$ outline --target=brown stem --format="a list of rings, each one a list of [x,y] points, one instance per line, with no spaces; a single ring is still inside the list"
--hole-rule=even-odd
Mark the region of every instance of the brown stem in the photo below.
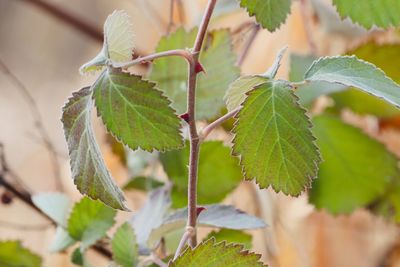
[[[313,38],[313,36],[309,18],[308,19],[307,4],[306,0],[300,0],[300,10],[302,18],[307,39],[311,54],[316,55],[318,54],[318,51],[317,46]]]
[[[237,65],[240,66],[242,65],[247,56],[249,51],[257,36],[260,30],[260,25],[256,24],[257,25],[254,25],[252,32],[244,47],[244,48],[238,60],[237,61]]]

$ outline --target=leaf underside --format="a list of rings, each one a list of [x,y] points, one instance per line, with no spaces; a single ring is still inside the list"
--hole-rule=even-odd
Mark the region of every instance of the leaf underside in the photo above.
[[[311,129],[311,124],[304,110],[298,104],[298,100],[287,83],[282,81],[272,81],[261,85],[250,91],[248,96],[237,116],[237,120],[234,130],[235,136],[233,142],[233,154],[240,156],[244,174],[246,179],[250,180],[254,178],[261,188],[271,186],[277,192],[281,191],[286,194],[296,196],[310,186],[312,179],[316,177],[320,158],[319,152],[315,144]]]
[[[67,141],[69,152],[72,176],[79,191],[93,199],[97,199],[114,208],[124,210],[128,210],[125,204],[125,200],[122,192],[115,183],[107,169],[94,135],[91,122],[91,112],[92,106],[91,91],[89,87],[85,87],[79,91],[74,93],[67,103],[63,108],[62,122],[63,122],[65,137]]]

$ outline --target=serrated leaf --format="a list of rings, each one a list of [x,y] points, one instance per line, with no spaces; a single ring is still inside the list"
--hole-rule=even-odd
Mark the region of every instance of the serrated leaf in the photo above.
[[[254,216],[250,215],[232,206],[222,205],[215,204],[217,205],[208,205],[204,206],[205,210],[201,212],[198,218],[198,225],[208,227],[216,227],[237,230],[255,229],[265,227],[265,223],[260,219]],[[176,211],[164,218],[162,224],[151,232],[148,243],[150,247],[154,246],[159,239],[170,232],[182,228],[186,225],[187,219],[187,207]]]
[[[338,118],[324,115],[316,117],[313,121],[314,123],[314,132],[317,138],[317,142],[324,160],[320,167],[318,179],[314,180],[310,193],[310,201],[318,208],[323,208],[335,214],[344,213],[350,213],[355,209],[369,204],[385,192],[386,188],[393,179],[400,177],[400,173],[397,167],[397,161],[395,157],[386,150],[384,146],[361,132],[361,130],[344,123]]]
[[[233,141],[233,154],[240,156],[244,175],[247,180],[255,179],[261,189],[270,186],[277,192],[281,191],[286,194],[296,196],[310,186],[312,179],[316,177],[320,157],[311,132],[311,124],[304,110],[299,106],[297,98],[287,83],[282,81],[272,81],[263,84],[251,91],[237,116],[237,122],[234,129],[235,137]]]
[[[59,226],[56,228],[56,232],[52,242],[49,248],[49,251],[53,253],[56,252],[62,251],[66,249],[76,243],[76,240],[72,238],[69,234],[63,227]]]
[[[42,259],[37,255],[22,246],[20,241],[0,241],[0,266],[5,267],[40,267],[42,263]]]
[[[230,155],[230,149],[223,145],[222,141],[211,141],[202,143],[200,152],[200,156],[198,168],[198,202],[201,204],[209,204],[218,202],[222,200],[239,184],[242,179],[242,175],[238,164],[238,160]],[[188,183],[187,185],[188,174],[189,146],[187,145],[184,149],[172,151],[166,153],[160,154],[160,160],[166,173],[173,184],[172,193],[173,208],[180,208],[186,206],[187,202],[187,193]]]
[[[285,46],[278,51],[275,59],[273,63],[268,69],[262,76],[263,76],[269,79],[274,79],[281,65],[281,62],[286,51],[288,47],[286,46]]]
[[[244,76],[239,78],[232,83],[230,85],[228,89],[224,98],[225,99],[228,111],[232,111],[239,107],[243,103],[247,96],[246,93],[251,90],[255,87],[261,84],[266,82],[268,79],[264,77],[257,75],[250,75],[248,76]]]
[[[130,221],[136,235],[136,239],[139,246],[140,254],[147,253],[147,241],[152,230],[157,228],[162,224],[163,219],[166,215],[171,204],[170,195],[170,189],[165,187],[150,192],[148,199],[142,208],[134,215]]]
[[[232,50],[231,43],[232,41],[228,30],[217,30],[209,33],[205,41],[205,45],[199,59],[206,73],[198,75],[196,93],[196,115],[197,119],[208,119],[213,118],[219,114],[221,109],[224,105],[223,98],[226,90],[231,82],[235,80],[239,75],[239,68],[235,66],[236,57]],[[159,59],[153,64],[150,79],[156,81],[158,85],[172,101],[172,105],[177,111],[179,115],[186,111],[187,91],[187,63],[181,58],[173,57]],[[192,47],[196,38],[197,28],[187,32],[182,28],[173,33],[161,39],[156,49],[157,52],[188,47]]]
[[[245,249],[250,249],[252,245],[252,236],[242,231],[236,230],[226,229],[222,229],[218,231],[213,231],[209,233],[205,240],[207,240],[213,237],[215,238],[217,242],[220,242],[225,241],[228,243],[239,243],[244,246]]]
[[[357,23],[366,28],[369,29],[375,25],[379,27],[386,28],[393,26],[400,26],[400,18],[398,15],[400,12],[400,2],[396,0],[365,0],[361,1],[355,0],[333,0],[333,4],[336,6],[337,10],[342,17],[350,17],[353,22]]]
[[[128,181],[123,187],[124,190],[131,190],[133,189],[145,191],[149,191],[155,189],[164,185],[164,183],[151,177],[139,176],[140,177],[135,177]]]
[[[68,196],[64,194],[60,193],[43,193],[41,194],[37,194],[32,197],[33,203],[42,211],[51,218],[59,225],[66,227],[66,223],[69,212],[71,206],[71,202]]]
[[[312,81],[314,82],[307,83],[298,87],[295,93],[299,98],[299,103],[304,106],[310,106],[316,98],[320,96],[342,91],[349,87],[347,86],[321,81]],[[304,55],[290,54],[290,65],[289,80],[292,82],[300,82],[304,80],[304,76],[306,72],[312,64],[317,58],[311,55]]]
[[[155,89],[155,84],[144,80],[139,76],[121,72],[122,71],[110,69],[103,72],[102,74],[93,86],[95,103],[97,110],[108,130],[117,138],[122,142],[134,150],[140,147],[145,150],[150,151],[154,149],[162,151],[181,147],[183,144],[182,137],[180,133],[180,119],[175,115],[174,111],[170,106],[170,102],[159,90]]]
[[[81,247],[83,251],[95,243],[98,240],[106,235],[106,231],[115,223],[114,218],[116,214],[116,210],[109,207],[98,201],[92,200],[84,196],[81,201],[75,204],[71,212],[68,222],[68,232],[71,237],[82,242]]]
[[[216,243],[214,237],[204,242],[200,243],[197,247],[193,249],[189,247],[175,260],[169,263],[169,267],[218,267],[222,266],[227,267],[241,266],[252,267],[262,267],[267,266],[260,262],[261,255],[255,254],[248,251],[244,250],[242,245],[234,244],[227,244],[224,242]]]
[[[115,11],[110,15],[107,18],[104,25],[104,40],[102,49],[98,55],[90,61],[86,63],[80,68],[80,72],[83,73],[90,71],[95,71],[101,69],[106,63],[108,59],[109,59],[115,62],[122,62],[130,60],[132,58],[134,43],[134,35],[131,23],[130,22],[129,17],[125,11],[119,10],[120,11]]]
[[[240,0],[240,6],[246,8],[250,16],[255,16],[257,22],[261,24],[263,28],[265,28],[272,32],[273,32],[277,29],[285,22],[287,17],[290,12],[291,8],[291,0]]]
[[[116,262],[122,267],[131,267],[135,266],[138,262],[138,248],[134,232],[131,226],[129,223],[125,223],[120,226],[114,235],[111,245],[112,245],[113,258],[115,262]]]
[[[361,60],[354,56],[340,56],[336,57],[325,57],[315,61],[305,75],[305,79],[309,81],[323,81],[351,86],[355,87],[368,93],[383,99],[399,108],[400,106],[400,85],[396,84],[393,80],[386,76],[385,73],[374,65],[365,61]]]
[[[63,108],[62,122],[63,122],[65,138],[67,139],[72,176],[79,191],[83,194],[87,195],[91,198],[100,200],[106,204],[114,208],[124,210],[128,210],[125,204],[125,200],[122,192],[115,183],[106,167],[94,135],[91,123],[91,112],[92,104],[90,88],[86,87],[74,93],[67,103]]]

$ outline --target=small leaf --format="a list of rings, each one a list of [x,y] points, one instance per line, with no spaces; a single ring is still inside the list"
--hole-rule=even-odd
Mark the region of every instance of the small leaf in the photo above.
[[[361,1],[357,0],[333,0],[333,3],[336,7],[339,13],[343,17],[350,17],[354,23],[358,23],[362,26],[368,29],[372,28],[375,25],[379,27],[386,28],[393,26],[400,26],[400,18],[398,15],[400,12],[400,2],[396,0],[365,0]]]
[[[222,141],[210,141],[202,143],[200,152],[200,156],[198,168],[198,177],[199,181],[198,188],[198,202],[201,204],[209,204],[218,202],[222,200],[239,184],[242,179],[242,175],[238,164],[238,160],[230,155],[230,149],[223,145]],[[180,208],[186,206],[187,202],[187,186],[188,173],[189,147],[188,145],[182,150],[178,150],[160,154],[160,160],[166,173],[173,184],[172,193],[173,208]]]
[[[337,83],[358,88],[368,93],[383,99],[396,106],[396,107],[400,107],[400,86],[391,79],[385,75],[385,73],[372,64],[359,59],[354,56],[341,56],[337,57],[325,57],[315,61],[305,75],[305,79],[309,81],[324,81],[333,83]]]
[[[36,206],[47,215],[54,220],[57,224],[63,226],[61,227],[66,227],[67,218],[70,210],[71,204],[69,197],[64,194],[60,193],[44,193],[40,194],[37,194],[32,197],[32,200],[35,205]]]
[[[272,81],[263,84],[251,91],[238,115],[234,130],[235,135],[233,149],[233,154],[240,156],[244,174],[247,180],[255,179],[261,188],[271,186],[276,192],[281,191],[286,194],[296,196],[310,186],[312,179],[316,176],[320,159],[318,150],[311,132],[311,124],[304,110],[297,104],[298,100],[287,83],[282,81]]]
[[[95,71],[101,69],[106,63],[108,59],[110,59],[115,62],[122,62],[130,60],[132,58],[134,43],[134,35],[131,23],[130,22],[129,17],[125,11],[119,10],[121,11],[115,11],[110,15],[108,17],[104,25],[104,40],[102,49],[98,55],[93,59],[85,64],[80,68],[80,72],[83,73],[90,71]]]
[[[79,247],[75,249],[71,255],[71,262],[75,264],[76,265],[86,267],[91,267],[90,263],[87,260],[84,252],[81,251],[81,247],[80,249]]]
[[[133,227],[134,231],[136,235],[136,239],[141,253],[145,253],[148,252],[146,243],[152,230],[160,226],[171,204],[170,196],[170,192],[169,188],[164,187],[150,192],[148,199],[144,205],[132,218],[130,222]]]
[[[258,23],[262,24],[262,27],[267,29],[272,32],[273,32],[277,29],[285,22],[287,17],[290,12],[291,6],[291,0],[240,0],[240,6],[246,8],[250,16],[254,15]]]
[[[123,267],[132,267],[137,265],[138,261],[138,249],[136,241],[134,232],[132,228],[128,223],[124,223],[124,224],[120,226],[114,235],[111,245],[112,245],[113,258],[115,262],[116,262]]]
[[[249,234],[243,232],[243,231],[227,229],[222,229],[219,231],[213,231],[204,239],[207,240],[213,237],[215,238],[217,242],[220,242],[225,241],[228,243],[239,243],[244,246],[245,249],[250,249],[252,245],[252,236]]]
[[[232,49],[232,40],[228,30],[217,30],[211,32],[206,36],[205,45],[199,59],[206,73],[198,76],[196,92],[196,115],[197,119],[209,119],[213,118],[219,114],[224,105],[223,97],[230,83],[238,77],[240,72],[239,68],[235,66],[236,57]],[[173,108],[177,110],[178,114],[182,114],[186,112],[187,92],[187,64],[182,58],[176,57],[160,58],[153,64],[150,79],[156,81],[158,85],[172,101]],[[188,47],[192,47],[196,37],[197,29],[194,29],[187,33],[182,27],[174,33],[161,39],[156,49],[157,52]]]
[[[0,241],[0,267],[39,267],[42,265],[42,259],[37,255],[22,246],[20,241]]]
[[[224,242],[216,243],[214,237],[204,242],[200,243],[197,247],[193,249],[189,247],[174,261],[170,262],[169,267],[214,267],[218,266],[231,267],[237,266],[256,267],[260,267],[267,266],[258,260],[260,260],[261,255],[255,254],[248,251],[244,250],[242,245],[234,244],[227,244]]]
[[[180,120],[175,114],[168,99],[162,95],[162,92],[155,89],[155,84],[144,80],[140,76],[127,74],[115,69],[110,69],[103,72],[102,74],[93,86],[95,103],[99,114],[108,129],[114,136],[134,150],[140,147],[145,150],[152,151],[153,149],[160,150],[167,150],[181,147],[183,145],[180,130],[181,125]]]
[[[281,62],[284,55],[288,47],[286,46],[279,50],[276,56],[275,60],[272,65],[263,75],[265,77],[269,79],[274,79],[281,65]]]
[[[76,240],[72,238],[69,234],[63,227],[59,226],[56,228],[56,232],[53,240],[52,243],[49,248],[49,251],[53,253],[55,252],[59,252],[64,250],[76,243]]]
[[[92,106],[91,93],[90,89],[87,87],[75,92],[68,102],[63,108],[62,120],[64,128],[64,132],[68,145],[72,176],[77,187],[80,192],[94,199],[98,199],[110,206],[117,209],[128,210],[125,204],[125,200],[122,192],[115,183],[106,167],[99,148],[96,142],[91,123],[91,110]]]
[[[150,177],[138,176],[140,177],[135,177],[128,181],[123,187],[124,190],[130,190],[135,189],[145,191],[149,191],[155,189],[164,185],[164,183]]]
[[[114,223],[114,218],[116,214],[116,211],[98,201],[92,200],[84,196],[81,201],[75,204],[69,218],[68,223],[68,231],[72,238],[82,241],[81,247],[83,251],[95,243],[98,240],[105,236],[106,232]]]
[[[315,126],[314,131],[324,161],[320,166],[318,179],[314,180],[310,193],[310,202],[314,204],[317,208],[323,208],[335,214],[346,213],[350,213],[355,209],[369,204],[383,194],[392,181],[400,176],[400,172],[397,167],[397,159],[390,153],[385,148],[382,144],[362,133],[361,130],[344,123],[338,118],[324,115],[316,117],[313,121]]]

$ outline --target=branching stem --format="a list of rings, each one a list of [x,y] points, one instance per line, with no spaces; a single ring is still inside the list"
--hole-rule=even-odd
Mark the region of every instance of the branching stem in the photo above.
[[[241,107],[239,107],[227,113],[221,117],[217,119],[213,122],[208,125],[201,130],[200,135],[200,140],[203,141],[215,128],[219,126],[224,122],[233,117],[240,111]]]

